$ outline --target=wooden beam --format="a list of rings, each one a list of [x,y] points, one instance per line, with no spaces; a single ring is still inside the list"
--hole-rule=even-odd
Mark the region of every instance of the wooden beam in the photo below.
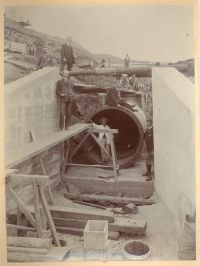
[[[80,142],[76,147],[70,156],[69,161],[71,161],[73,157],[77,152],[80,148],[81,146],[87,138],[89,135],[89,133],[86,133],[86,134]]]
[[[31,214],[24,204],[23,202],[18,196],[10,185],[8,183],[7,187],[10,194],[13,199],[16,203],[17,205],[25,216],[26,216],[27,219],[34,228],[35,228],[35,221]]]
[[[42,248],[33,248],[19,247],[15,247],[7,246],[7,252],[15,252],[20,253],[35,254],[43,254],[43,255],[47,253],[48,251],[48,249]]]
[[[17,247],[34,248],[42,248],[49,249],[51,247],[52,243],[52,238],[48,239],[41,238],[27,237],[23,237],[7,236],[7,246]]]
[[[91,133],[110,133],[110,132],[114,134],[117,134],[118,133],[118,129],[101,129],[93,128],[89,128],[87,131]]]
[[[56,226],[58,232],[69,234],[82,236],[84,231],[84,228],[67,227],[61,226]],[[108,234],[108,239],[113,240],[118,240],[119,238],[119,232],[117,232],[109,231]]]
[[[112,212],[104,210],[88,210],[81,208],[72,208],[56,206],[51,206],[49,207],[52,215],[52,217],[59,217],[71,219],[88,220],[106,220],[111,223],[114,222],[114,216]]]
[[[94,140],[98,145],[101,149],[104,149],[102,150],[106,153],[110,160],[112,160],[112,158],[110,154],[109,153],[102,144],[96,136],[92,133],[90,133],[90,134]]]
[[[111,149],[112,161],[113,167],[113,171],[115,177],[117,174],[117,169],[118,171],[119,167],[116,162],[116,156],[114,144],[113,138],[113,134],[111,132],[109,133],[110,135],[111,144],[110,142]]]
[[[140,220],[127,218],[121,217],[115,217],[115,221],[112,223],[108,223],[108,227],[109,231],[119,232],[121,233],[140,234],[144,234],[146,231],[146,221],[144,220]],[[87,220],[69,219],[53,217],[54,222],[56,226],[56,228],[59,228],[59,226],[66,227],[85,228],[85,226],[87,222]]]
[[[67,163],[68,166],[77,167],[87,167],[98,168],[109,169],[113,169],[112,165],[108,166],[110,165],[93,165],[81,164],[71,163]]]
[[[87,194],[88,193],[89,194],[96,193],[100,191],[104,194],[109,195],[118,195],[120,191],[120,193],[124,196],[138,198],[142,199],[143,198],[151,197],[153,195],[154,189],[154,183],[152,182],[148,182],[131,179],[130,177],[125,178],[127,177],[118,178],[118,181],[114,178],[107,180],[94,176],[88,177],[80,177],[68,175],[66,175],[65,178],[65,182],[76,186]]]
[[[38,159],[42,170],[43,175],[47,176],[47,174],[42,158],[41,159],[40,155],[38,155]],[[54,200],[53,202],[53,197],[50,186],[49,187],[49,183],[47,186],[47,190],[49,195],[51,205],[52,203],[53,205]],[[35,133],[32,129],[30,132],[31,137],[33,141],[33,142],[37,140],[36,139]]]
[[[5,172],[5,177],[7,177],[12,174],[14,174],[18,172],[18,169],[6,169]]]
[[[51,214],[49,208],[44,192],[42,188],[40,186],[39,188],[39,192],[41,199],[42,204],[44,208],[44,210],[46,214],[48,223],[55,241],[55,244],[59,247],[61,246],[60,243],[56,230]]]
[[[28,231],[34,231],[35,233],[36,229],[32,227],[18,225],[12,224],[6,224],[6,227],[9,229],[15,229],[19,230],[17,229]]]
[[[41,139],[38,139],[36,143],[31,143],[24,145],[24,146],[9,152],[6,155],[6,167],[9,168],[13,167],[37,155],[43,152],[44,151],[49,149],[76,135],[83,132],[87,130],[90,126],[89,124],[82,123],[78,123],[69,127],[68,130],[59,131],[52,134]]]
[[[139,206],[147,205],[151,205],[154,204],[154,201],[150,199],[143,199],[128,197],[121,197],[105,195],[97,195],[85,194],[69,193],[65,193],[64,196],[69,199],[72,200],[84,201],[95,202],[104,202],[116,204],[120,206],[130,204],[128,203],[132,203]]]
[[[34,196],[34,203],[35,215],[35,219],[36,227],[37,237],[39,237],[39,239],[42,235],[41,218],[40,200],[39,197],[39,189],[35,181],[36,180],[33,180]]]
[[[8,252],[7,254],[7,258],[9,262],[48,262],[52,261],[50,262],[64,261],[64,259],[68,256],[69,252],[69,249],[66,247],[52,247],[48,250],[47,254],[42,255],[40,254],[32,254],[13,252]]]
[[[69,160],[69,156],[71,147],[71,142],[72,141],[68,140],[66,142],[66,152],[65,152],[61,167],[61,179],[62,179],[65,173],[67,164]]]
[[[24,186],[26,184],[30,185],[29,184],[33,185],[33,180],[35,180],[36,184],[40,186],[43,186],[47,184],[49,180],[49,176],[37,175],[33,175],[17,174],[12,174],[6,178],[6,183],[18,183],[18,184],[23,182]]]
[[[106,210],[106,207],[96,204],[94,204],[82,201],[77,200],[73,200],[73,202],[79,204],[88,206],[92,207]]]

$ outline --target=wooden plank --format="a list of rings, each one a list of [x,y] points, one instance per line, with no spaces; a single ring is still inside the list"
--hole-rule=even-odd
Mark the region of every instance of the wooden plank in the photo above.
[[[81,208],[72,208],[56,206],[49,206],[50,210],[53,217],[67,218],[70,219],[89,220],[106,220],[111,223],[114,222],[114,216],[112,212],[105,210],[88,210]]]
[[[58,232],[63,233],[69,234],[82,236],[84,231],[84,228],[67,227],[61,226],[57,226],[56,228]],[[113,240],[118,240],[119,238],[119,232],[115,232],[109,231],[108,234],[108,239]]]
[[[84,194],[71,193],[65,193],[64,196],[69,199],[73,200],[84,201],[88,201],[97,202],[97,203],[101,201],[102,202],[112,203],[120,205],[120,206],[130,204],[128,203],[133,203],[133,204],[142,206],[143,205],[150,205],[154,204],[154,201],[150,199],[143,199],[128,197],[121,197],[105,195]]]
[[[49,208],[47,201],[45,197],[43,189],[40,186],[39,191],[39,192],[41,199],[42,205],[43,203],[44,210],[46,214],[48,223],[55,241],[55,244],[59,247],[60,247],[60,243],[56,230],[51,214]]]
[[[24,226],[17,225],[13,224],[6,224],[6,227],[9,229],[15,229],[19,230],[17,229],[28,231],[36,231],[36,229],[32,227]]]
[[[14,174],[18,172],[18,169],[6,169],[5,172],[5,177],[7,177],[12,174]]]
[[[67,166],[78,167],[88,167],[99,168],[108,169],[112,169],[112,165],[109,166],[105,165],[94,165],[80,164],[71,163],[67,163]]]
[[[17,195],[10,185],[7,185],[8,190],[11,196],[16,203],[17,205],[25,216],[26,216],[27,219],[34,228],[35,228],[35,221],[31,214],[22,201]]]
[[[15,252],[20,253],[35,254],[47,254],[48,250],[49,249],[33,248],[19,247],[15,247],[7,246],[7,252]]]
[[[78,134],[87,130],[90,126],[89,124],[82,123],[78,123],[69,127],[68,130],[59,131],[52,134],[41,139],[38,139],[36,143],[31,143],[27,144],[22,147],[15,150],[11,151],[6,154],[6,168],[10,168],[19,164],[41,153],[46,150],[47,150],[68,139]]]
[[[43,162],[41,157],[39,156],[41,155],[38,155],[38,159],[42,170],[43,175],[47,176],[47,173]],[[54,203],[53,198],[53,197],[50,186],[49,185],[48,183],[47,187],[48,195],[49,193],[50,203],[52,204]],[[35,133],[32,129],[30,132],[31,137],[33,141],[36,141],[36,138]]]
[[[121,233],[140,234],[145,234],[146,228],[146,221],[144,220],[140,220],[127,218],[121,217],[115,217],[115,221],[112,223],[108,223],[108,227],[109,231],[119,232]],[[85,220],[69,219],[53,217],[54,222],[56,226],[56,228],[59,228],[59,226],[64,227],[70,227],[81,228],[85,228],[87,221]]]
[[[69,158],[70,151],[71,147],[71,142],[72,141],[68,140],[66,142],[67,146],[66,144],[66,153],[65,153],[61,167],[61,179],[62,179],[65,173],[66,168]]]
[[[94,128],[90,128],[86,131],[93,133],[110,133],[110,132],[114,134],[117,134],[118,133],[118,129],[100,129]]]
[[[77,200],[73,200],[73,202],[79,204],[88,206],[92,207],[106,210],[106,207],[96,204],[94,204],[82,201]]]
[[[39,193],[39,189],[35,181],[36,180],[33,180],[34,192],[34,203],[35,215],[35,219],[36,227],[37,237],[39,237],[39,239],[42,235],[41,218],[40,212],[41,212],[40,206]]]
[[[81,146],[88,137],[89,135],[89,133],[86,133],[86,134],[81,141],[76,147],[73,151],[71,155],[70,156],[69,161],[71,161],[73,157],[77,152],[80,148]]]
[[[48,239],[40,238],[26,237],[22,237],[8,236],[7,239],[7,246],[17,247],[34,248],[40,248],[49,249],[51,247],[52,243],[52,238]]]
[[[123,233],[132,234],[141,234],[141,235],[145,234],[146,230],[146,221],[142,220],[137,220],[129,219],[121,217],[116,217],[115,220],[116,221],[112,224],[108,224],[108,228],[110,231],[114,231]]]
[[[47,184],[49,180],[49,176],[37,175],[33,175],[17,174],[12,174],[6,178],[6,183],[18,183],[18,184],[23,182],[23,185],[33,184],[33,180],[35,180],[37,185],[39,185],[43,186]]]
[[[128,178],[121,178],[117,180],[115,178],[108,180],[103,179],[96,177],[82,177],[72,176],[66,175],[64,180],[67,183],[74,185],[86,193],[92,194],[100,191],[104,194],[109,195],[118,195],[120,191],[123,195],[129,197],[143,198],[150,197],[153,195],[154,189],[154,183],[152,182],[148,182],[136,180]]]
[[[7,257],[9,262],[13,261],[14,262],[48,262],[53,261],[51,262],[58,261],[64,261],[65,257],[66,259],[69,253],[69,249],[66,247],[51,247],[47,253],[48,254],[43,255],[37,254],[32,254],[13,252],[9,252],[7,253]]]

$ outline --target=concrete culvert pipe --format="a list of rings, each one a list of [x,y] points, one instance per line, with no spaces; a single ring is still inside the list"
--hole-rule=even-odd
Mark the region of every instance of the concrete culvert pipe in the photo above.
[[[138,112],[134,112],[129,109],[125,107],[106,107],[106,105],[103,109],[95,113],[91,117],[92,121],[99,125],[100,118],[104,117],[108,117],[108,126],[114,129],[118,129],[118,134],[115,134],[114,139],[116,150],[117,159],[119,164],[120,168],[128,167],[134,164],[134,162],[139,156],[143,148],[143,140],[144,132],[146,124],[146,119],[143,111],[137,105],[135,108]],[[92,138],[89,137],[85,143],[83,147],[85,155],[92,163],[97,164],[101,164],[100,150],[99,148]]]

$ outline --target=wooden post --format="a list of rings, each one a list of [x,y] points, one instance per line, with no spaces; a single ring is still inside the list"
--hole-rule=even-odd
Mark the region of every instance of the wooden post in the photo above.
[[[33,183],[34,189],[34,203],[35,215],[35,219],[36,227],[37,237],[42,237],[41,219],[41,212],[40,207],[39,192],[38,187],[34,179]]]
[[[27,220],[23,213],[21,211],[19,207],[17,207],[17,225],[26,226],[27,226]],[[23,230],[17,229],[17,236],[23,237],[27,235],[26,234],[27,232]]]
[[[59,247],[61,246],[57,233],[55,225],[53,221],[53,219],[50,212],[46,198],[42,187],[40,185],[39,189],[39,193],[41,200],[43,206],[47,217],[47,220],[49,224],[49,226],[55,241],[55,244]]]
[[[45,167],[41,157],[40,156],[39,154],[38,157],[37,155],[42,171],[43,175],[47,176],[45,175],[47,175]],[[53,197],[50,186],[48,184],[47,188],[49,196],[49,201],[52,205],[54,202]],[[36,137],[34,132],[32,129],[30,132],[31,137],[33,141],[36,141]]]
[[[112,160],[113,168],[113,172],[115,177],[117,174],[117,170],[116,157],[114,144],[113,139],[113,135],[111,131],[110,133],[111,147]]]
[[[18,196],[10,185],[8,184],[7,186],[10,194],[11,196],[14,200],[22,213],[26,216],[27,219],[31,224],[35,229],[35,221],[31,214],[24,204],[23,202]]]

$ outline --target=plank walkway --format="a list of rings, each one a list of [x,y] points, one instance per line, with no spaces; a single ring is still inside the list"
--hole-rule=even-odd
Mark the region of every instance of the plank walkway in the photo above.
[[[32,143],[25,144],[24,146],[19,148],[15,150],[9,151],[6,155],[6,168],[11,168],[39,154],[44,151],[49,149],[58,144],[74,136],[87,130],[90,126],[89,124],[83,123],[79,123],[71,126],[66,130],[59,131],[52,134],[43,138],[37,140],[36,142]]]

